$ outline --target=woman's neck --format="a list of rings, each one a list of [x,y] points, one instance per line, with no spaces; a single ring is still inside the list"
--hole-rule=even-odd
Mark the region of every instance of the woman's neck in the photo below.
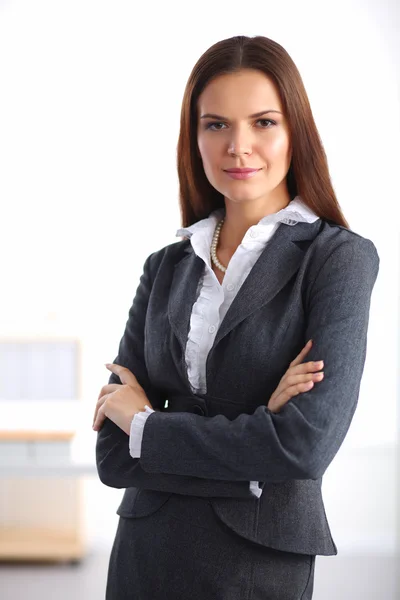
[[[225,201],[225,209],[224,222],[220,232],[218,248],[220,252],[234,253],[236,249],[241,243],[245,235],[249,228],[257,224],[263,217],[278,212],[284,208],[289,204],[290,198],[286,198],[273,202],[272,200],[268,206],[263,205],[259,206],[244,204],[240,205]]]

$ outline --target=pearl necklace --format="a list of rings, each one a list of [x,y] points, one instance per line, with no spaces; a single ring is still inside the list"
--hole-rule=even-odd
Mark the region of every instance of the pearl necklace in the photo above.
[[[226,272],[227,268],[223,266],[219,260],[218,259],[216,253],[216,249],[218,244],[220,233],[221,228],[224,222],[224,217],[216,226],[212,241],[211,248],[211,259],[215,266],[223,272]]]

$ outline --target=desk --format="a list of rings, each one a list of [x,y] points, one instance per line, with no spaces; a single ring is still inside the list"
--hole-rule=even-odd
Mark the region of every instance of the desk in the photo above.
[[[0,433],[0,560],[25,561],[79,561],[86,554],[86,544],[83,514],[83,485],[82,476],[97,474],[95,463],[82,463],[74,462],[69,459],[70,443],[76,433],[61,431],[17,431],[7,430]]]

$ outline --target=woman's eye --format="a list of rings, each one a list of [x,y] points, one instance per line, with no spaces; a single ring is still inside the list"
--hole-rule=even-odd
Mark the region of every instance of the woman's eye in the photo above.
[[[274,125],[276,125],[276,122],[270,119],[261,119],[257,121],[260,122],[266,122],[270,123]],[[265,128],[269,128],[267,127],[262,127]]]
[[[206,127],[206,129],[210,129],[215,126],[218,125],[223,125],[223,123],[219,122],[212,122],[214,123],[209,123]],[[214,130],[215,132],[215,129],[211,129]],[[218,128],[217,131],[219,130]]]

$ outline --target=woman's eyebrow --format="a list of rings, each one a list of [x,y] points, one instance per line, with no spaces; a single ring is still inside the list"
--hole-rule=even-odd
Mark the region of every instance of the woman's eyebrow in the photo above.
[[[256,118],[268,113],[277,113],[282,114],[281,112],[277,110],[270,109],[268,110],[262,111],[251,115],[250,114],[248,118]],[[227,120],[227,118],[219,115],[210,113],[206,113],[199,118],[201,119],[208,118],[212,118],[224,120]]]

